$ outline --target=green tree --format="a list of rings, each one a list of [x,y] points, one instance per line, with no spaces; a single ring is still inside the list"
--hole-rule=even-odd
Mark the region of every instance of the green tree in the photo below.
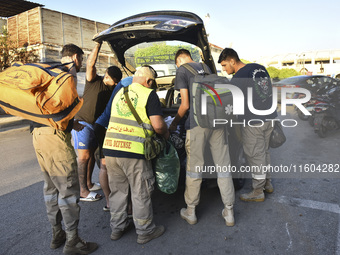
[[[274,67],[268,67],[267,70],[269,74],[272,79],[278,79],[280,71],[280,70]]]
[[[199,50],[191,46],[173,45],[168,45],[167,46],[165,42],[160,44],[154,44],[146,48],[138,48],[134,54],[136,67],[140,66],[144,64],[159,64],[174,63],[175,57],[175,53],[180,49],[187,49],[191,54],[194,61],[199,62],[200,58]]]
[[[278,77],[280,80],[283,79],[288,78],[294,76],[300,75],[300,73],[294,69],[290,68],[283,68],[285,69],[281,69],[279,73]]]
[[[243,59],[239,59],[245,64],[248,64],[253,62]]]
[[[39,57],[35,52],[34,50],[28,50],[27,48],[27,44],[20,48],[17,47],[17,43],[11,40],[10,39],[10,34],[9,34],[7,29],[3,28],[2,34],[0,36],[0,51],[1,55],[0,60],[0,71],[1,71],[11,66],[12,62],[19,61],[25,64],[26,63],[30,63],[37,62],[39,61]]]

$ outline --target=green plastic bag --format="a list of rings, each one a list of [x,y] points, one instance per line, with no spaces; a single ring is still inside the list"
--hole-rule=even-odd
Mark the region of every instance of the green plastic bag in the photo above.
[[[179,177],[180,173],[180,161],[176,150],[174,146],[168,140],[166,147],[153,161],[153,167],[155,174],[156,182],[158,189],[165,193],[169,194],[173,194],[177,190]]]

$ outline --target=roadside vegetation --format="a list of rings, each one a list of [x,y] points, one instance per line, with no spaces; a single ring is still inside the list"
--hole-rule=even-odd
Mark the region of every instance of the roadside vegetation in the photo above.
[[[174,64],[175,60],[175,53],[180,49],[187,49],[191,53],[192,57],[195,62],[200,62],[200,57],[199,50],[189,45],[168,45],[164,42],[165,43],[158,43],[146,48],[138,48],[134,54],[135,60],[135,65],[136,67],[140,66],[144,64]]]
[[[270,67],[266,68],[271,78],[275,81],[281,80],[287,78],[294,76],[301,75],[301,73],[300,73],[294,69],[290,68],[278,69],[274,67]]]
[[[10,40],[10,35],[5,27],[3,29],[0,35],[0,54],[1,52],[0,61],[0,71],[2,71],[7,68],[11,66],[14,62],[22,62],[23,64],[30,63],[39,62],[39,57],[34,50],[30,49],[28,49],[27,45],[29,44],[25,43],[22,47],[18,47],[18,42],[17,42]]]

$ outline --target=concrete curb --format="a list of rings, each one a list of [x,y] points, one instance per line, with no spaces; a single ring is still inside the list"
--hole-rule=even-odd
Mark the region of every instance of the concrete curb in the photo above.
[[[20,117],[8,115],[0,115],[0,135],[4,135],[9,133],[16,132],[28,131],[29,129],[29,125],[30,121],[26,119],[24,119]]]

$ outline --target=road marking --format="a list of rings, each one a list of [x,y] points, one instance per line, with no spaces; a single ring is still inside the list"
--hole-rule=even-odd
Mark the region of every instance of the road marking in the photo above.
[[[301,199],[297,198],[290,198],[285,196],[281,196],[278,200],[279,203],[284,203],[292,206],[299,207],[303,207],[330,212],[335,213],[339,215],[337,240],[336,253],[338,255],[340,255],[340,206],[337,204],[328,203],[310,200]],[[289,238],[290,236],[287,225],[289,223],[286,223],[286,228]],[[291,248],[291,240],[289,246],[287,249]]]
[[[321,202],[310,200],[301,199],[297,198],[289,198],[284,196],[280,196],[282,197],[279,197],[278,202],[288,204],[294,206],[306,207],[308,208],[320,210],[334,213],[339,214],[340,214],[340,208],[338,204],[336,204]]]
[[[289,239],[289,245],[287,249],[286,248],[287,252],[292,246],[292,241],[289,231],[288,227],[288,223],[286,223],[286,229]]]

